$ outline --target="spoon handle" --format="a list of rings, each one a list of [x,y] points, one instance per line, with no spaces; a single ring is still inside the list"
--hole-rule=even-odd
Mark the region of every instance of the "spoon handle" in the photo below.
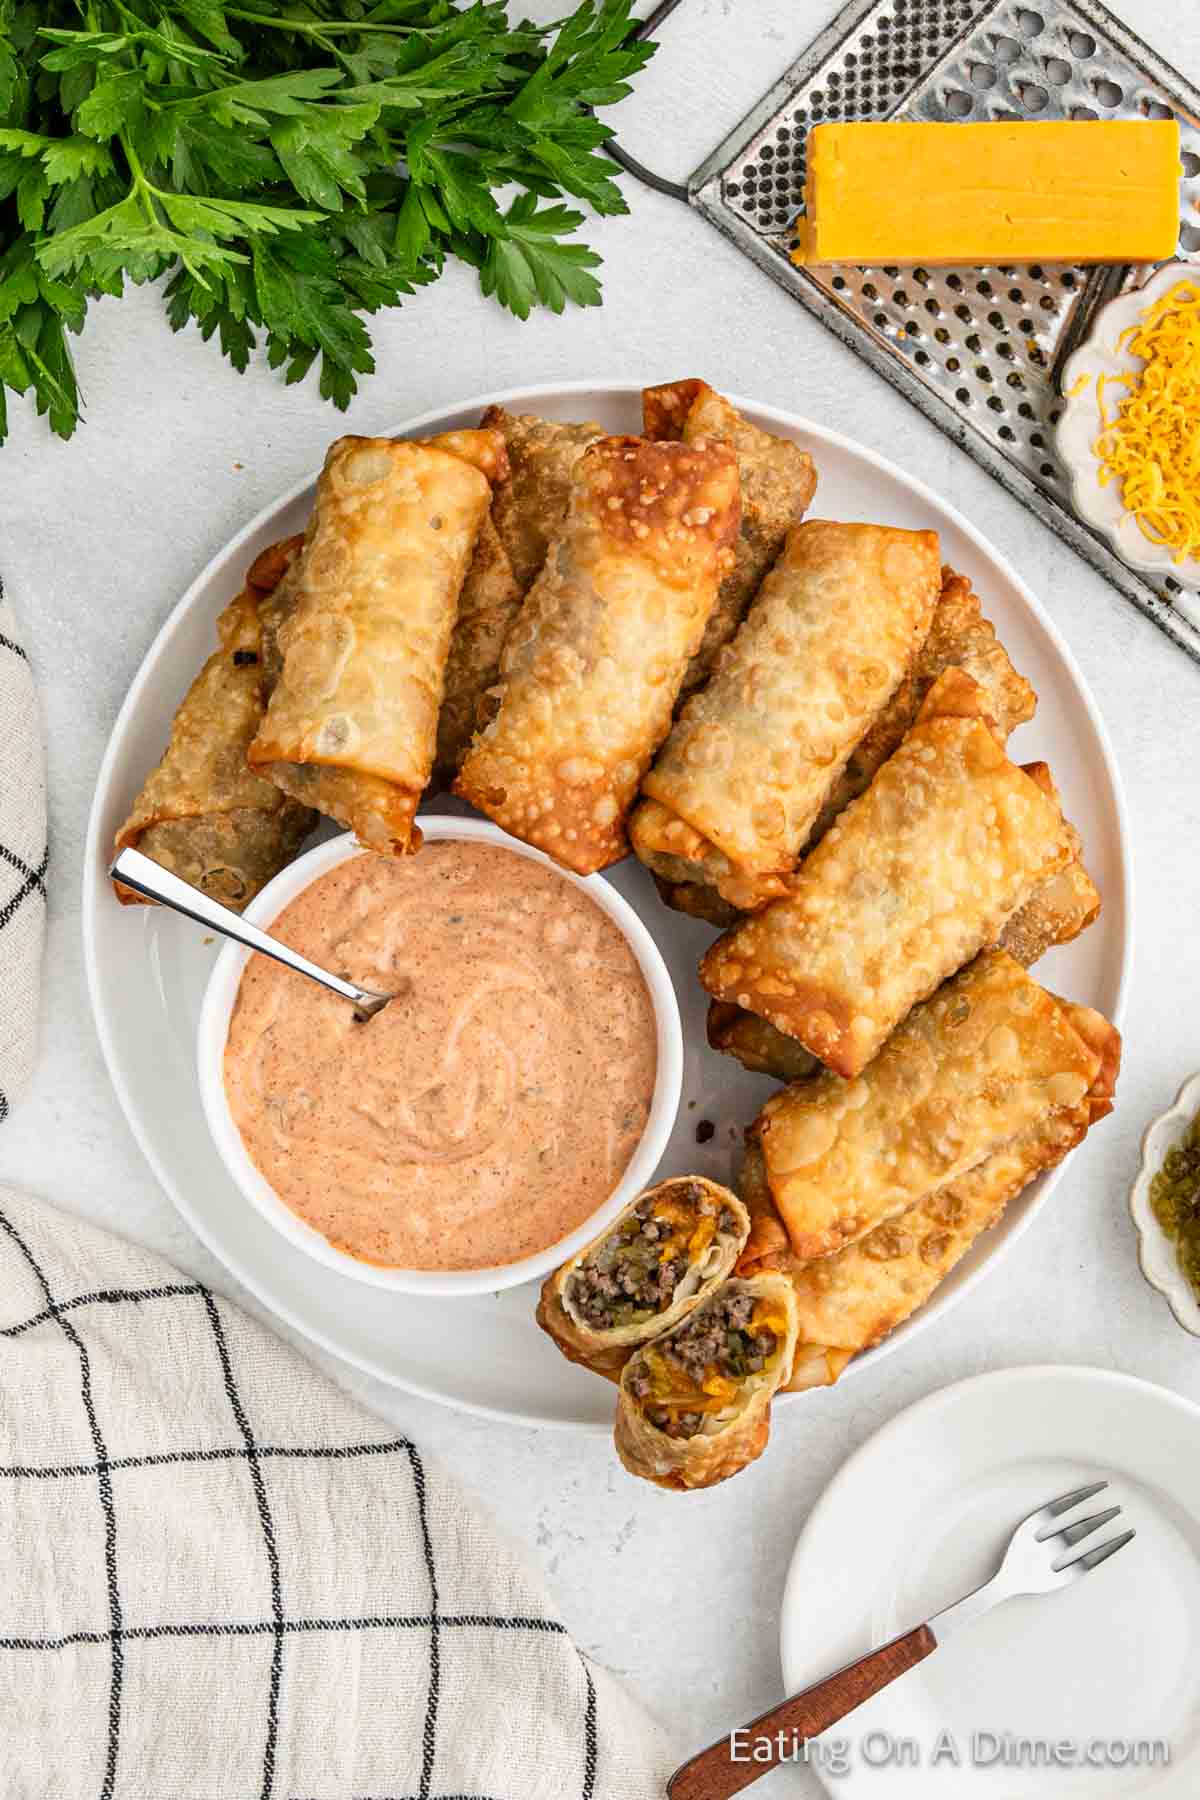
[[[362,1018],[371,1018],[392,997],[361,987],[328,972],[135,849],[125,847],[116,857],[109,870],[110,878],[133,891],[164,906],[315,981],[354,1005]]]

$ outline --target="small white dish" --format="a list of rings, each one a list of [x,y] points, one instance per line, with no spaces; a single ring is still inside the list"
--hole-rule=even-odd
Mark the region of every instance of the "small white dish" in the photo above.
[[[1200,1073],[1183,1084],[1172,1107],[1149,1124],[1142,1138],[1142,1162],[1130,1195],[1129,1210],[1138,1235],[1138,1260],[1146,1281],[1166,1299],[1177,1321],[1187,1331],[1200,1338],[1200,1304],[1179,1264],[1175,1247],[1155,1216],[1151,1203],[1150,1190],[1153,1177],[1161,1169],[1168,1151],[1180,1142],[1200,1108]]]
[[[1099,484],[1100,463],[1093,447],[1102,429],[1098,376],[1114,377],[1138,372],[1145,365],[1120,341],[1123,333],[1137,323],[1142,312],[1184,279],[1200,280],[1200,262],[1175,261],[1160,268],[1144,286],[1118,296],[1099,311],[1088,339],[1067,359],[1062,375],[1063,409],[1055,434],[1056,450],[1070,478],[1072,506],[1080,518],[1107,538],[1124,563],[1139,572],[1172,578],[1186,589],[1200,589],[1200,559],[1192,557],[1178,564],[1171,550],[1148,539],[1125,506],[1119,481]],[[1200,627],[1200,604],[1185,593],[1173,602],[1192,623]],[[1110,391],[1108,411],[1110,418],[1123,390]]]
[[[1031,1366],[983,1374],[935,1392],[885,1425],[843,1465],[809,1516],[793,1556],[781,1607],[781,1651],[785,1691],[792,1693],[918,1623],[991,1576],[1014,1524],[1049,1498],[1102,1478],[1112,1487],[1096,1505],[1120,1504],[1138,1539],[1105,1566],[1062,1592],[1010,1601],[965,1630],[810,1746],[810,1768],[838,1800],[1096,1800],[1195,1800],[1200,1784],[1200,1408],[1172,1392],[1123,1374],[1094,1368]],[[1031,1767],[1016,1740],[1044,1746]]]
[[[541,864],[584,891],[620,930],[637,959],[651,998],[657,1026],[657,1072],[649,1115],[640,1141],[617,1188],[574,1232],[539,1252],[508,1264],[461,1271],[409,1270],[366,1263],[343,1252],[286,1206],[250,1157],[230,1111],[223,1073],[224,1050],[243,971],[254,952],[228,941],[214,964],[202,1002],[197,1033],[197,1065],[202,1105],[212,1138],[224,1165],[245,1198],[281,1236],[321,1264],[367,1284],[394,1292],[447,1297],[487,1294],[539,1279],[579,1250],[612,1221],[623,1206],[649,1184],[674,1129],[682,1091],[684,1038],[672,979],[651,934],[632,907],[609,883],[595,876],[583,878],[559,868],[541,852],[515,840],[492,823],[472,818],[421,816],[421,831],[427,841],[462,840],[487,843]],[[245,917],[267,930],[274,919],[315,880],[351,858],[368,854],[347,834],[315,846],[276,876],[246,909]]]

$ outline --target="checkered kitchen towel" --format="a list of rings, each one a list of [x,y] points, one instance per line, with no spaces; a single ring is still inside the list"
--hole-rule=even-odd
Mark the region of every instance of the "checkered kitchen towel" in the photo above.
[[[0,1189],[0,1795],[6,1800],[644,1800],[661,1795],[671,1762],[662,1737],[607,1674],[584,1659],[515,1555],[407,1438],[395,1436],[255,1322],[155,1257],[40,1202]]]
[[[32,672],[18,633],[14,615],[0,582],[0,1122],[31,1073],[35,1052],[41,958],[45,919],[47,852],[46,797],[40,728]]]

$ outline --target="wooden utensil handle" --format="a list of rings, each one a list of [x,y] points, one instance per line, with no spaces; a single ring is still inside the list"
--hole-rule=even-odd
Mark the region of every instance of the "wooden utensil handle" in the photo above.
[[[906,1635],[893,1640],[768,1711],[737,1733],[724,1737],[682,1765],[667,1783],[671,1800],[721,1800],[738,1793],[779,1762],[798,1752],[803,1741],[814,1738],[932,1653],[938,1644],[928,1625],[922,1624]],[[735,1735],[743,1753],[735,1761],[733,1753]],[[768,1744],[770,1756],[760,1747]]]

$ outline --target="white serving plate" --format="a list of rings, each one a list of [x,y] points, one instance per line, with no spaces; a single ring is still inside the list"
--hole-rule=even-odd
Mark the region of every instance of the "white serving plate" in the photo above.
[[[1179,563],[1170,548],[1147,539],[1133,514],[1124,505],[1121,483],[1113,481],[1102,487],[1099,480],[1100,463],[1093,447],[1102,429],[1098,378],[1134,374],[1145,365],[1121,340],[1122,334],[1137,323],[1142,312],[1183,280],[1200,281],[1200,263],[1176,261],[1161,268],[1144,286],[1120,295],[1100,309],[1088,338],[1067,360],[1062,375],[1063,411],[1055,432],[1055,447],[1070,477],[1072,506],[1079,517],[1107,538],[1118,555],[1131,569],[1162,577],[1171,576],[1186,590],[1200,589],[1200,560],[1192,556]],[[1191,623],[1200,627],[1200,599],[1186,591],[1173,602]],[[1107,412],[1110,418],[1126,390],[1113,386],[1108,393]]]
[[[794,1692],[920,1622],[991,1577],[1016,1522],[1050,1499],[1100,1478],[1111,1482],[1095,1508],[1121,1504],[1124,1514],[1100,1539],[1132,1524],[1137,1537],[1099,1569],[1062,1591],[1010,1601],[949,1638],[931,1656],[813,1743],[810,1765],[837,1800],[1060,1800],[1195,1800],[1200,1779],[1200,1408],[1175,1394],[1124,1374],[1090,1368],[1033,1366],[984,1374],[936,1392],[890,1421],[849,1459],[826,1490],[805,1524],[790,1566],[780,1615],[784,1690]],[[1079,1744],[1164,1740],[1170,1762],[1085,1767],[1001,1765],[985,1737],[972,1758],[974,1734]],[[942,1731],[950,1734],[962,1760],[934,1756]],[[845,1742],[848,1767],[843,1775],[832,1767],[834,1740]],[[916,1760],[893,1748],[901,1739],[914,1741]]]
[[[201,998],[217,950],[196,929],[156,908],[121,908],[104,877],[110,845],[146,771],[160,756],[176,706],[214,642],[214,621],[259,549],[303,527],[314,490],[309,479],[253,519],[195,580],[153,642],[117,719],[96,786],[83,877],[83,935],[90,992],[102,1050],[131,1129],[165,1189],[206,1246],[260,1301],[325,1349],[396,1386],[474,1411],[523,1423],[611,1429],[612,1387],[561,1358],[533,1322],[534,1288],[451,1301],[389,1295],[320,1267],[281,1239],[239,1194],[208,1135],[198,1091],[193,1047]],[[939,529],[944,559],[972,578],[1011,656],[1040,692],[1039,716],[1015,736],[1014,756],[1049,761],[1105,902],[1101,919],[1081,939],[1043,959],[1037,975],[1050,986],[1119,1020],[1132,949],[1129,838],[1121,787],[1107,733],[1070,652],[1036,598],[1011,567],[961,515],[919,481],[839,434],[783,411],[733,397],[749,419],[810,446],[820,475],[814,515]],[[776,1085],[707,1049],[706,1004],[694,968],[713,931],[661,907],[648,874],[630,858],[609,877],[651,927],[677,986],[685,1035],[684,1099],[660,1175],[693,1171],[729,1182],[742,1133]],[[638,429],[640,385],[573,383],[490,394],[401,424],[400,433],[425,434],[473,424],[487,403],[564,419],[594,417],[613,430]],[[1054,1170],[1032,1185],[914,1318],[850,1367],[843,1379],[861,1379],[962,1299],[1032,1220],[1062,1174]],[[704,1119],[716,1125],[711,1141],[698,1145],[695,1126]],[[777,1408],[784,1417],[800,1410],[799,1396]],[[432,812],[464,810],[439,800]]]

